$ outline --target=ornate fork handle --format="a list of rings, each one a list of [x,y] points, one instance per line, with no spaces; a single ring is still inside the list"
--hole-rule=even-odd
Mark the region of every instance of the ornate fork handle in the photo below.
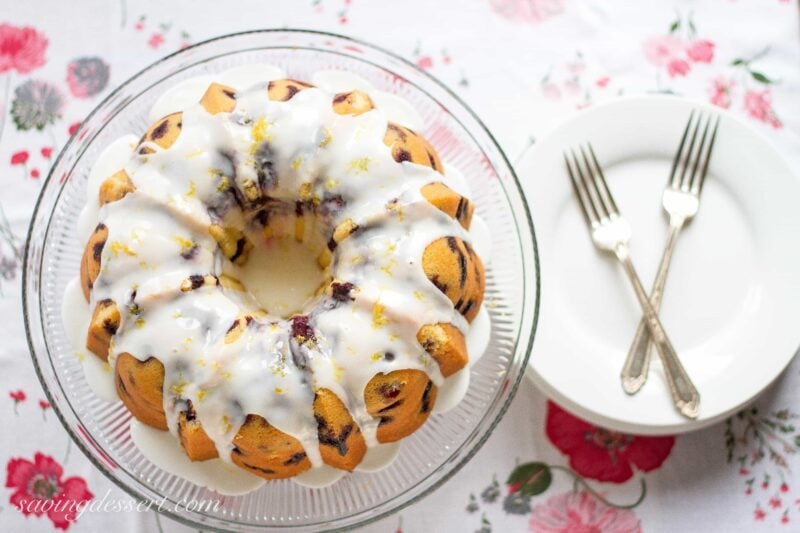
[[[652,350],[651,335],[644,316],[639,324],[632,344],[630,348],[621,374],[623,389],[629,394],[634,394],[639,391],[646,381],[650,363]],[[671,222],[668,236],[650,296],[650,302],[655,312],[659,311],[672,256],[678,236],[684,224],[682,220],[675,223]]]
[[[699,394],[688,376],[667,336],[655,310],[637,274],[630,258],[629,250],[627,244],[619,244],[614,249],[615,255],[622,264],[633,286],[643,312],[646,323],[651,335],[652,340],[660,356],[669,388],[675,404],[684,416],[691,418],[697,418],[699,411]]]

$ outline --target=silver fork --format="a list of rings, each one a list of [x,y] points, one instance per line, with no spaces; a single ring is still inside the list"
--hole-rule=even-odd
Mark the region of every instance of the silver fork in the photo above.
[[[699,208],[699,201],[717,133],[719,117],[708,116],[703,127],[703,114],[692,111],[689,117],[673,162],[669,180],[662,196],[662,205],[669,217],[669,230],[667,240],[651,293],[650,301],[655,311],[659,310],[672,255],[679,235],[684,226],[695,216]],[[651,336],[644,317],[640,322],[621,373],[622,387],[629,394],[636,394],[647,380],[652,351]],[[713,120],[714,124],[708,143],[706,142]],[[692,133],[689,141],[688,148],[684,149],[691,129]],[[702,131],[699,143],[695,148],[701,127]]]
[[[572,164],[565,151],[564,158],[569,176],[590,230],[592,239],[596,247],[605,251],[613,252],[622,265],[632,284],[654,343],[660,356],[673,402],[680,413],[689,418],[696,418],[699,410],[699,395],[682,365],[642,285],[631,260],[628,245],[631,233],[630,225],[621,215],[614,201],[592,147],[588,144],[591,163],[584,148],[580,147],[583,163],[583,169],[574,150],[571,150]]]

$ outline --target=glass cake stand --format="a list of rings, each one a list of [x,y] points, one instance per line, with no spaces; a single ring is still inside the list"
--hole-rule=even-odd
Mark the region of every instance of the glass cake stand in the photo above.
[[[203,529],[246,530],[301,529],[324,530],[356,527],[398,511],[431,493],[457,472],[480,448],[506,411],[524,373],[533,342],[539,303],[539,267],[534,232],[529,211],[512,167],[486,127],[452,91],[404,59],[369,44],[329,33],[294,30],[266,30],[234,34],[206,41],[169,56],[138,73],[109,95],[89,116],[62,151],[45,182],[33,216],[27,240],[23,284],[24,319],[33,362],[53,409],[74,441],[100,471],[135,498],[144,501],[166,501],[162,511],[177,520]],[[471,187],[475,210],[492,230],[492,251],[485,300],[493,325],[488,350],[471,368],[471,383],[462,403],[444,414],[433,414],[422,428],[402,442],[400,454],[390,466],[376,473],[352,473],[327,488],[308,488],[287,480],[272,481],[244,496],[225,496],[217,508],[189,509],[182,502],[221,500],[218,494],[162,470],[143,456],[132,442],[129,431],[130,415],[120,402],[110,403],[93,395],[62,324],[61,307],[66,284],[77,275],[84,243],[77,242],[74,229],[84,203],[88,173],[102,149],[121,135],[145,131],[147,112],[157,97],[180,80],[250,63],[270,63],[283,67],[291,78],[309,79],[315,71],[333,69],[347,70],[369,80],[376,88],[399,95],[411,103],[425,120],[421,133],[433,142],[443,159],[458,167]]]

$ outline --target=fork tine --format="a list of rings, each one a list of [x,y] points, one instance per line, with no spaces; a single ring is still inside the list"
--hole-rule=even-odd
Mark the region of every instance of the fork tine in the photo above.
[[[601,196],[605,196],[605,202],[606,210],[610,213],[608,214],[618,215],[619,211],[611,193],[608,187],[607,182],[592,146],[591,143],[587,143],[588,148],[597,173],[598,190],[602,191]],[[586,161],[586,155],[582,147],[581,150]],[[589,164],[588,159],[585,163]]]
[[[692,170],[688,182],[688,191],[695,192],[695,185],[698,179],[698,172],[697,172],[704,154],[704,148],[709,128],[709,127],[713,118],[710,114],[706,121],[697,151]]]
[[[591,199],[586,199],[586,191],[584,186],[577,181],[567,155],[565,151],[563,154],[565,164],[575,193],[579,201],[583,215],[588,225],[592,226],[597,223],[598,219],[594,211],[594,207],[591,203]]]
[[[683,162],[680,181],[680,189],[688,192],[689,184],[689,179],[687,179],[686,172],[691,163],[692,155],[700,124],[703,118],[703,113],[699,111],[693,130],[689,146]]]
[[[720,116],[717,116],[706,153],[702,170],[697,181],[693,186],[693,190],[698,195],[701,193],[709,165],[715,141],[720,120]]]
[[[695,111],[693,109],[690,113],[689,118],[687,122],[677,150],[674,157],[670,174],[669,182],[669,186],[675,189],[679,188],[680,184],[680,180],[676,180],[677,175],[676,171],[683,152],[685,144]]]
[[[609,210],[599,190],[593,169],[591,167],[582,146],[580,148],[585,166],[586,174],[582,172],[580,163],[574,151],[572,153],[576,167],[583,180],[594,206],[595,211],[601,220],[609,217]]]

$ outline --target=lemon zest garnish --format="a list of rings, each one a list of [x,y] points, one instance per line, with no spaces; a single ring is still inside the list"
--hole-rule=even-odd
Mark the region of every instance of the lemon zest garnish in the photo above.
[[[334,378],[336,382],[341,382],[342,376],[343,378],[344,369],[338,365],[337,366],[334,362]]]
[[[332,140],[332,136],[331,133],[327,127],[323,127],[322,131],[324,136],[323,140],[321,141],[319,145],[320,147],[324,147],[328,145]]]
[[[368,171],[369,167],[370,159],[367,157],[352,160],[348,166],[348,170],[354,170],[358,173],[363,173]]]
[[[384,265],[380,267],[381,270],[389,276],[392,277],[393,275],[392,269],[396,264],[396,262],[393,258],[389,263]]]
[[[275,387],[274,390],[275,393],[278,394],[283,394],[284,392],[284,390],[283,389],[279,387]]]
[[[181,383],[171,385],[169,389],[171,393],[177,396],[181,396],[182,395],[185,388],[188,383],[184,381],[179,382]]]
[[[206,366],[206,362],[204,358],[201,358],[196,360],[196,364],[200,366],[204,367]]]
[[[174,311],[176,312],[172,313],[172,317],[177,319],[182,317],[182,315],[180,311]]]
[[[193,180],[189,180],[189,189],[185,196],[187,199],[195,197],[196,193],[196,184]]]
[[[223,415],[222,420],[224,427],[224,432],[227,433],[231,431],[232,431],[233,427],[229,420],[228,416],[227,415]]]
[[[374,328],[379,328],[387,324],[389,320],[384,314],[385,307],[377,301],[372,308],[372,324]]]
[[[123,253],[130,256],[136,256],[137,254],[126,245],[119,241],[113,241],[110,246],[111,253],[116,257],[118,257],[120,253]]]
[[[373,362],[377,362],[383,359],[383,355],[379,352],[376,352],[371,355],[371,361]]]
[[[303,156],[299,156],[293,160],[292,165],[293,170],[298,171],[304,160]]]
[[[181,247],[181,252],[186,251],[190,249],[194,246],[194,244],[191,240],[178,236],[172,238],[175,240]]]
[[[223,192],[229,189],[230,187],[230,181],[228,177],[223,175],[222,174],[220,183],[217,185],[216,190],[219,192]]]
[[[260,143],[271,140],[272,136],[267,132],[272,124],[270,122],[266,121],[264,117],[260,117],[254,124],[251,129],[252,136],[255,143]],[[254,153],[258,146],[255,146],[253,150]]]
[[[327,178],[325,185],[328,190],[332,190],[336,188],[339,184],[339,180],[334,180],[329,178],[328,180]]]
[[[200,389],[197,394],[197,397],[199,401],[203,401],[206,396],[207,396],[208,392],[206,389]]]
[[[397,334],[394,333],[389,335],[389,340],[393,342],[394,341],[398,340],[401,337]]]
[[[305,200],[309,199],[312,195],[312,187],[311,183],[304,183],[299,187],[299,192],[301,199]]]
[[[416,299],[421,301],[425,298],[423,293],[419,292],[421,291],[413,291],[413,294]]]
[[[196,157],[203,154],[205,150],[200,149],[193,152],[187,153],[184,157],[188,159]]]
[[[139,318],[134,322],[134,326],[138,329],[139,329],[143,328],[145,324],[145,320],[143,318]]]

